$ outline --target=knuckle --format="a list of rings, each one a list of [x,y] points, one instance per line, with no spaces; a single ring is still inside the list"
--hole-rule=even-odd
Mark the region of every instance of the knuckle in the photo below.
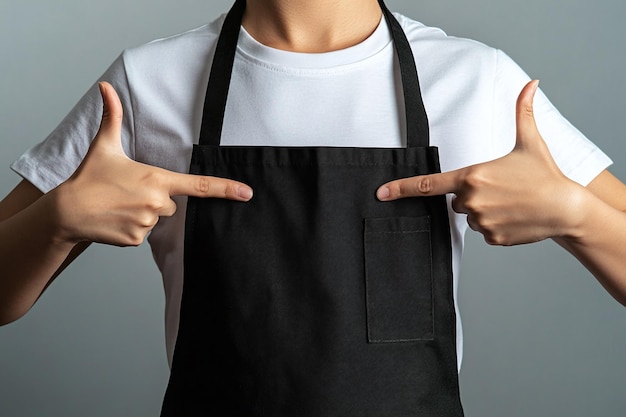
[[[140,236],[133,236],[131,238],[129,246],[133,246],[135,247],[140,246],[143,242],[144,239],[143,236],[139,237]]]
[[[116,122],[122,122],[123,120],[123,113],[118,111],[112,111],[108,110],[106,113],[106,114],[109,119],[110,120]]]
[[[168,216],[172,216],[176,213],[177,209],[177,206],[175,202],[171,201],[171,203],[167,208],[167,210],[164,210],[164,214],[162,215]]]
[[[163,181],[162,177],[157,170],[149,169],[144,173],[142,179],[141,177],[142,182],[147,189],[161,188]]]
[[[493,233],[488,231],[484,231],[483,234],[485,242],[490,245],[494,246],[498,246],[499,244],[499,236]]]
[[[228,182],[225,186],[224,186],[219,195],[220,197],[227,198],[233,198],[237,197],[238,187],[236,184]]]
[[[158,212],[162,211],[165,206],[164,202],[163,202],[162,198],[161,198],[157,196],[152,196],[146,203],[146,208],[151,212]]]
[[[485,216],[480,215],[476,215],[476,222],[479,227],[483,230],[484,230],[491,235],[494,236],[498,233],[498,229],[496,223],[492,220],[488,218]]]
[[[478,214],[483,212],[484,206],[478,199],[472,198],[468,198],[464,203],[464,209],[469,213],[473,213]]]
[[[195,190],[199,193],[204,194],[210,194],[213,188],[212,185],[212,181],[209,179],[205,177],[198,177],[195,182],[194,185]]]
[[[488,235],[483,233],[484,241],[489,245],[493,246],[497,246],[497,245],[492,237]]]
[[[419,177],[415,178],[411,178],[395,182],[389,184],[390,191],[392,195],[403,196],[414,196],[425,195],[429,193],[433,190],[433,182],[431,178],[427,177]]]
[[[464,177],[463,181],[468,188],[473,189],[481,188],[483,186],[487,183],[487,178],[483,171],[479,168],[474,167],[474,168],[468,170]]]
[[[495,246],[509,246],[512,244],[509,238],[505,233],[493,231],[488,231],[484,233],[484,238],[486,242],[490,245]]]
[[[144,213],[139,217],[138,222],[138,226],[143,228],[147,228],[152,227],[157,223],[158,219],[159,218],[152,213]]]
[[[142,244],[144,240],[145,236],[144,232],[137,229],[136,229],[129,232],[126,239],[125,246],[138,246]]]
[[[388,184],[389,191],[391,196],[404,196],[410,192],[407,188],[405,184],[404,184],[400,181],[395,181]]]
[[[415,182],[415,187],[417,192],[422,194],[426,194],[432,191],[433,187],[432,179],[429,177],[423,177],[418,179],[419,180]]]
[[[522,111],[525,116],[529,117],[533,117],[534,113],[533,105],[531,104],[526,104],[522,106]]]

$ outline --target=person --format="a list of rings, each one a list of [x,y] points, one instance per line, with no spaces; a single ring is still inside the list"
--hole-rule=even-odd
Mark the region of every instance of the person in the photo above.
[[[24,314],[68,263],[92,241],[122,246],[139,244],[148,235],[166,282],[168,346],[171,361],[176,341],[182,288],[183,245],[185,196],[219,197],[251,203],[264,195],[256,185],[253,190],[247,183],[222,178],[184,174],[200,131],[203,88],[223,18],[201,29],[125,52],[103,76],[104,82],[94,86],[49,138],[12,165],[25,179],[0,203],[0,251],[4,263],[0,287],[1,323],[11,322]],[[522,244],[552,238],[579,259],[620,303],[626,303],[626,284],[622,275],[626,187],[606,170],[610,161],[557,113],[537,87],[510,59],[500,52],[469,41],[449,38],[439,31],[396,15],[413,49],[431,132],[431,143],[440,147],[442,173],[386,179],[374,188],[362,190],[386,202],[413,197],[455,194],[449,199],[454,279],[457,283],[462,234],[466,225],[482,233],[488,243],[500,245]],[[400,76],[391,45],[389,30],[376,1],[347,0],[331,6],[325,1],[248,0],[243,21],[222,132],[222,145],[393,148],[407,146],[403,99],[397,94]],[[99,91],[105,104],[100,126],[98,119]]]

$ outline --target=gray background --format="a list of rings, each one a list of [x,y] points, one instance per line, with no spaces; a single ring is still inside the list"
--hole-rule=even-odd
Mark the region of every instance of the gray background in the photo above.
[[[465,359],[460,381],[467,416],[625,416],[626,362],[622,359],[626,343],[626,313],[577,262],[551,241],[512,249],[485,246],[480,235],[469,234],[461,287],[461,309],[466,331]],[[162,284],[147,247],[120,249],[98,245],[89,249],[50,289],[26,317],[0,329],[0,416],[157,416],[168,373],[164,349]],[[173,0],[86,2],[82,0],[0,0],[0,166],[6,167],[0,178],[0,196],[9,192],[19,179],[7,169],[10,162],[26,149],[45,137],[122,49],[203,24],[227,9],[231,1]],[[626,27],[623,23],[626,5],[622,0],[489,0],[441,0],[433,1],[388,0],[389,7],[455,35],[473,38],[507,51],[533,78],[540,78],[545,92],[569,119],[616,160],[613,173],[626,180],[622,124],[626,93],[624,81]]]

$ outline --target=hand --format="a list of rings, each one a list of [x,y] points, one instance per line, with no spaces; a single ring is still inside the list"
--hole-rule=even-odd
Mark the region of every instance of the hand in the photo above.
[[[582,214],[576,211],[577,198],[582,196],[582,187],[565,177],[555,163],[536,126],[533,114],[533,99],[539,81],[531,81],[524,88],[517,99],[516,118],[516,143],[512,152],[499,159],[449,172],[401,179],[382,185],[377,191],[378,198],[384,202],[401,198],[438,195],[453,193],[457,196],[452,201],[452,208],[459,213],[466,213],[469,227],[483,234],[487,243],[497,245],[511,245],[534,242],[550,237],[563,236],[571,232],[581,220]]]
[[[104,105],[101,126],[80,166],[66,182],[50,192],[48,198],[53,199],[60,238],[66,241],[92,241],[120,246],[139,245],[156,224],[161,216],[172,216],[177,208],[171,196],[217,197],[247,202],[252,196],[252,189],[244,184],[227,179],[178,173],[136,162],[126,156],[121,145],[122,105],[112,85],[102,82],[100,88]]]

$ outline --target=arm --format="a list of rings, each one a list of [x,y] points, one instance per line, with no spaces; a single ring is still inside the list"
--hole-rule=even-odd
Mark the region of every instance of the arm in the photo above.
[[[101,83],[101,90],[104,106],[101,126],[80,166],[68,180],[44,195],[28,182],[22,181],[0,204],[0,325],[13,321],[25,314],[55,277],[92,242],[122,246],[139,245],[157,222],[160,216],[172,216],[177,208],[171,197],[178,195],[224,198],[247,202],[252,196],[252,190],[244,184],[226,179],[176,173],[136,162],[126,156],[121,144],[122,104],[110,84]]]
[[[567,235],[553,237],[555,241],[578,259],[599,281],[608,292],[622,304],[626,305],[626,186],[608,171],[604,171],[587,186],[585,191],[581,191],[579,210],[584,214],[584,220],[575,228],[573,233]]]
[[[534,81],[527,84],[519,96],[517,104],[517,130],[516,145],[511,153],[496,160],[444,173],[395,180],[380,187],[376,194],[383,202],[400,198],[454,193],[453,210],[466,214],[469,227],[483,234],[486,242],[495,245],[514,245],[534,242],[551,238],[580,260],[616,300],[626,306],[626,212],[626,186],[605,170],[586,189],[564,176],[554,161],[536,126],[533,113],[532,99],[538,84]]]
[[[56,232],[54,223],[49,213],[53,212],[49,199],[40,198],[43,194],[31,184],[24,180],[0,203],[0,254],[2,273],[0,277],[0,324],[6,324],[22,316],[34,303],[45,289],[71,261],[86,249],[88,242],[82,242],[76,245],[55,239]],[[13,277],[28,277],[21,279],[10,279]]]

